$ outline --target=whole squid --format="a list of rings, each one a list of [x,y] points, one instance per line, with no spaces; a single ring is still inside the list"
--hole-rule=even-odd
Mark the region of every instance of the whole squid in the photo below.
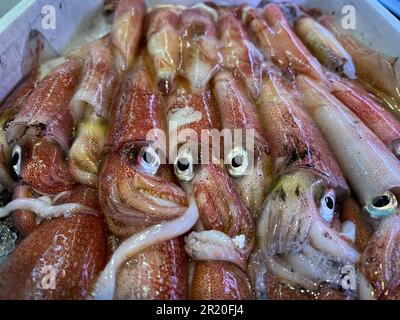
[[[375,97],[370,94],[354,82],[333,76],[334,77],[330,77],[331,85],[331,93],[359,117],[368,128],[387,146],[398,159],[400,159],[400,121],[395,118],[394,115],[384,108]]]
[[[157,76],[158,88],[163,95],[168,96],[174,89],[176,75],[180,66],[181,60],[181,43],[179,27],[179,16],[182,10],[178,7],[170,6],[155,6],[148,15],[147,30],[147,49],[149,54],[152,59]]]
[[[323,26],[311,17],[307,16],[302,16],[295,20],[294,27],[296,32],[304,44],[307,46],[314,56],[318,58],[321,63],[332,71],[346,76],[351,79],[356,79],[356,68],[351,56],[330,31]]]
[[[76,209],[72,212],[65,212],[56,218],[43,221],[19,244],[15,250],[0,267],[0,299],[21,300],[55,300],[84,299],[91,290],[98,275],[104,266],[106,261],[105,230],[104,222],[98,205],[96,191],[85,187],[81,186],[66,192],[55,200],[53,208],[75,205]],[[35,208],[30,208],[39,213]]]
[[[185,299],[187,295],[187,258],[180,236],[191,228],[197,220],[198,214],[195,205],[191,204],[183,190],[176,183],[173,175],[160,152],[167,153],[162,147],[166,126],[161,95],[157,89],[154,76],[151,69],[149,57],[144,52],[138,59],[134,68],[128,73],[121,86],[118,99],[113,105],[99,179],[99,200],[109,229],[113,234],[121,239],[121,243],[112,255],[109,262],[99,278],[92,294],[95,299]]]
[[[220,49],[223,59],[223,66],[227,69],[231,71],[234,76],[242,81],[246,86],[247,90],[253,99],[257,99],[261,84],[261,78],[262,64],[264,59],[262,54],[254,45],[250,36],[233,10],[223,9],[220,12],[220,16],[218,22],[218,30],[221,49]]]
[[[70,150],[68,159],[69,169],[74,179],[79,183],[95,187],[97,183],[97,178],[101,152],[104,146],[107,129],[107,120],[109,116],[111,102],[118,83],[118,75],[113,60],[109,37],[104,37],[87,45],[72,54],[84,62],[83,72],[83,76],[78,88],[71,102],[70,106],[76,126],[76,137]]]
[[[346,198],[349,192],[347,184],[328,144],[324,139],[320,130],[301,104],[296,92],[278,70],[273,67],[268,67],[263,82],[263,86],[257,103],[265,125],[266,137],[269,143],[274,166],[274,174],[275,180],[265,201],[258,221],[257,240],[259,251],[255,251],[252,260],[255,280],[258,296],[267,294],[270,298],[279,299],[281,290],[288,286],[292,288],[291,298],[298,297],[303,292],[310,298],[328,297],[324,294],[337,296],[341,283],[341,268],[348,264],[355,265],[360,255],[353,245],[336,230],[332,223],[334,219],[336,202]]]
[[[217,32],[214,23],[218,14],[214,9],[205,5],[198,5],[200,6],[184,10],[180,16],[179,23],[179,27],[181,31],[181,52],[182,56],[181,58],[180,75],[189,81],[194,90],[203,90],[219,69],[222,62],[222,57],[219,51],[219,43],[217,37]]]
[[[295,74],[305,74],[317,80],[326,81],[324,72],[319,62],[309,51],[293,31],[289,23],[282,10],[278,4],[270,3],[262,9],[256,9],[248,7],[244,7],[242,17],[244,22],[256,39],[266,59],[270,60],[290,73]]]
[[[400,162],[367,126],[350,110],[331,94],[324,86],[305,76],[298,76],[296,81],[303,98],[305,106],[319,126],[330,144],[352,189],[360,202],[371,217],[380,218],[393,214],[397,206],[396,196],[400,191]]]
[[[229,175],[232,177],[238,191],[255,218],[258,214],[272,180],[271,160],[268,154],[268,145],[259,122],[256,108],[246,91],[230,72],[222,70],[213,78],[213,93],[216,98],[219,108],[222,124],[222,128],[231,131],[231,136],[235,138],[235,131],[238,131],[242,137],[242,143],[233,146],[225,158]],[[252,141],[246,141],[247,134],[252,134]],[[251,151],[246,148],[248,143],[250,143]]]
[[[8,128],[6,135],[8,144],[13,146],[11,164],[15,173],[23,182],[31,187],[40,194],[53,195],[73,188],[75,184],[69,172],[66,156],[71,144],[73,125],[73,118],[69,107],[69,103],[73,96],[81,78],[82,67],[78,60],[72,59],[65,62],[54,69],[38,84]]]
[[[111,35],[115,62],[117,69],[120,74],[124,73],[132,67],[142,35],[144,20],[146,13],[146,6],[144,0],[120,0],[115,10],[114,18]]]
[[[357,76],[361,80],[368,90],[375,94],[385,103],[389,110],[395,113],[398,119],[400,116],[400,65],[398,57],[391,57],[380,53],[370,49],[354,37],[347,31],[343,29],[333,16],[324,16],[318,20],[321,24],[331,32],[351,56],[356,67]]]
[[[169,124],[169,131],[175,132],[178,149],[173,158],[175,173],[187,193],[194,196],[200,217],[196,227],[196,232],[192,232],[187,238],[185,248],[189,255],[195,262],[191,284],[190,295],[191,299],[250,299],[252,295],[250,284],[247,274],[247,261],[254,244],[254,225],[253,218],[224,167],[219,154],[215,154],[210,150],[221,142],[212,139],[211,130],[216,130],[219,139],[220,120],[217,106],[208,85],[201,93],[191,87],[190,83],[180,78],[177,82],[177,89],[168,99],[166,110]]]

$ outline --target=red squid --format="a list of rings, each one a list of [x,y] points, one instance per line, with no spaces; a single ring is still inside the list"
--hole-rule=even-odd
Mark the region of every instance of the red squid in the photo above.
[[[400,162],[376,135],[348,108],[322,85],[305,76],[298,76],[296,82],[301,92],[304,104],[306,108],[321,129],[335,154],[344,174],[358,199],[370,216],[377,219],[393,214],[398,204],[396,196],[400,193]]]
[[[105,37],[87,45],[73,54],[76,57],[82,60],[84,64],[82,80],[70,104],[71,111],[74,117],[75,124],[79,122],[76,129],[76,138],[69,152],[69,167],[71,174],[77,182],[94,187],[96,186],[101,152],[104,146],[107,129],[107,119],[108,119],[112,100],[118,83],[118,75],[113,60],[109,37]]]
[[[115,62],[117,69],[121,74],[127,71],[131,67],[136,56],[137,50],[141,39],[146,11],[146,6],[144,0],[120,0],[116,8],[114,18],[111,35],[113,47]]]
[[[28,75],[6,100],[0,109],[0,201],[3,202],[8,198],[15,184],[14,178],[11,169],[11,163],[12,147],[7,142],[7,131],[14,118],[18,113],[36,86],[39,80],[39,73],[37,69],[35,69]]]
[[[184,10],[180,16],[179,25],[182,31],[181,40],[182,41],[181,48],[182,60],[180,70],[180,74],[189,81],[194,90],[203,90],[213,76],[219,69],[222,61],[222,57],[219,51],[219,43],[217,37],[217,32],[214,23],[217,12],[213,9],[205,5],[201,5],[197,7]]]
[[[20,177],[23,182],[41,194],[53,195],[73,188],[75,184],[69,172],[65,152],[70,149],[73,126],[73,118],[69,108],[69,103],[80,81],[82,66],[77,60],[71,59],[60,65],[50,72],[35,88],[7,130],[7,142],[14,146],[11,160],[14,172]]]
[[[181,60],[181,43],[179,25],[179,16],[182,10],[178,7],[170,6],[160,6],[152,9],[148,16],[147,28],[147,49],[151,58],[152,58],[157,77],[158,87],[160,91],[163,95],[168,96],[174,89],[176,75],[180,66]]]
[[[330,31],[351,56],[355,65],[358,78],[360,79],[367,89],[377,95],[385,104],[389,111],[393,112],[400,119],[400,65],[398,57],[393,57],[385,55],[366,47],[363,43],[354,37],[348,30],[344,30],[338,21],[332,16],[322,16],[319,21],[322,25]]]
[[[175,182],[172,172],[162,158],[162,152],[166,153],[162,146],[166,128],[161,95],[157,89],[150,65],[149,57],[144,52],[139,58],[136,65],[127,75],[121,86],[118,100],[113,104],[102,165],[99,177],[99,198],[110,232],[121,238],[122,242],[112,255],[110,260],[97,282],[93,295],[97,299],[185,299],[187,295],[187,283],[188,271],[187,258],[180,236],[193,226],[198,216],[196,208],[189,204],[186,194]]]
[[[400,261],[399,257],[400,233],[400,217],[398,209],[395,214],[382,220],[379,226],[369,241],[361,257],[360,264],[360,268],[362,275],[360,281],[363,289],[361,298],[366,299],[379,299],[388,300],[393,299],[395,300],[399,298],[400,280]]]
[[[44,221],[38,226],[19,244],[15,250],[0,267],[0,299],[38,300],[47,299],[45,300],[85,299],[88,293],[92,290],[95,280],[105,264],[106,260],[105,229],[104,220],[99,210],[96,191],[82,186],[71,191],[67,191],[55,201],[56,206],[71,203],[79,204],[78,209],[71,214]]]
[[[190,293],[191,299],[250,299],[252,294],[247,272],[247,260],[254,244],[254,224],[253,219],[247,207],[241,198],[232,180],[227,173],[220,159],[220,155],[210,150],[219,145],[220,123],[218,108],[208,85],[202,92],[195,91],[187,81],[179,79],[176,90],[168,99],[167,112],[170,132],[176,130],[177,155],[173,157],[175,173],[189,194],[193,194],[199,211],[200,220],[196,228],[197,232],[193,232],[186,238],[186,250],[195,262]],[[213,140],[212,131],[217,134],[218,141]]]
[[[247,90],[252,98],[256,99],[258,96],[261,84],[262,65],[264,58],[261,52],[254,45],[250,36],[233,10],[225,9],[221,9],[220,16],[218,22],[218,30],[221,48],[220,51],[223,57],[223,66],[231,71],[234,76],[245,83]]]
[[[231,136],[235,138],[235,134],[239,133],[242,138],[241,143],[233,145],[228,154],[224,155],[227,165],[228,173],[232,177],[239,192],[247,205],[254,216],[257,216],[264,200],[272,179],[271,160],[268,154],[268,145],[258,118],[256,107],[240,82],[228,71],[222,70],[213,78],[213,92],[218,104],[222,122],[222,128],[231,132]]]
[[[319,62],[308,50],[294,32],[291,27],[281,8],[278,4],[271,3],[262,9],[256,9],[245,7],[243,10],[243,20],[250,30],[256,39],[266,59],[271,60],[278,65],[291,73],[298,74],[305,74],[317,80],[326,81],[325,75]]]
[[[400,121],[396,119],[394,115],[384,108],[375,97],[370,94],[354,82],[332,76],[334,77],[330,77],[331,83],[331,93],[343,103],[359,117],[366,125],[392,152],[400,160]]]
[[[309,298],[325,297],[325,292],[336,297],[341,285],[341,269],[348,264],[355,266],[360,255],[349,240],[334,228],[336,199],[341,200],[347,197],[349,189],[333,153],[317,125],[303,107],[294,88],[275,67],[268,67],[258,102],[260,113],[265,124],[266,138],[270,144],[275,180],[265,201],[258,223],[257,234],[259,251],[255,252],[252,258],[252,267],[255,271],[254,280],[258,296],[267,294],[272,298],[279,298],[279,292],[288,286],[293,288],[292,298],[297,296],[304,290]]]

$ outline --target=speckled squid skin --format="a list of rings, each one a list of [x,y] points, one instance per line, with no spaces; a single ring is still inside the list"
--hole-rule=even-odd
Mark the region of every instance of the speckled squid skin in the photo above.
[[[179,26],[182,31],[181,39],[182,43],[181,48],[182,59],[180,71],[181,76],[185,77],[191,84],[194,90],[201,91],[206,87],[209,81],[219,69],[222,61],[222,57],[219,51],[219,44],[217,38],[217,33],[214,24],[213,17],[205,10],[198,8],[185,9],[180,16]]]
[[[355,82],[342,78],[337,78],[335,77],[330,79],[332,84],[331,93],[343,103],[359,117],[367,126],[384,144],[390,148],[392,147],[392,143],[396,140],[400,141],[400,122],[387,110],[370,94]]]
[[[268,154],[269,147],[260,123],[255,104],[241,84],[240,80],[236,79],[230,71],[221,70],[213,79],[212,83],[213,93],[216,98],[221,116],[222,128],[232,130],[232,136],[234,136],[234,130],[242,130],[243,146],[241,147],[246,148],[246,131],[254,133],[254,140],[255,144],[248,154],[254,159],[254,167],[251,172],[247,172],[244,176],[233,179],[241,196],[254,216],[258,214],[272,180],[272,171],[270,158]]]
[[[244,246],[241,250],[242,261],[246,261],[254,247],[255,239],[255,228],[253,218],[247,207],[237,191],[235,185],[222,166],[209,164],[200,166],[197,173],[192,182],[193,190],[201,221],[206,230],[217,230],[223,232],[232,238],[239,235],[245,235],[245,242]]]
[[[36,217],[35,213],[27,210],[17,210],[11,213],[12,221],[15,227],[19,232],[22,238],[24,238],[30,234],[37,226],[36,221]],[[18,184],[14,189],[13,195],[13,199],[24,198],[34,198],[34,191],[29,187],[22,184]]]
[[[114,20],[111,35],[114,52],[114,57],[117,68],[120,74],[122,74],[127,71],[132,67],[142,35],[144,20],[146,12],[146,6],[144,0],[120,0],[115,11]]]
[[[368,226],[366,222],[363,218],[363,213],[362,209],[360,205],[355,199],[349,198],[344,201],[341,210],[340,219],[342,223],[346,221],[352,221],[356,227],[356,235],[354,243],[357,248],[362,252],[364,251],[368,244],[371,237],[372,237],[373,233],[372,229]]]
[[[221,47],[220,51],[223,57],[223,66],[231,71],[236,78],[239,79],[245,83],[248,92],[253,99],[257,99],[262,81],[261,75],[262,71],[263,56],[260,50],[255,47],[249,35],[234,11],[229,9],[221,9],[218,24],[218,30]]]
[[[68,170],[65,151],[69,149],[71,143],[73,124],[72,114],[69,109],[69,103],[79,83],[81,76],[82,66],[79,61],[72,59],[60,65],[53,70],[36,86],[8,129],[7,134],[7,140],[10,145],[18,144],[21,148],[21,161],[20,176],[23,182],[42,194],[56,194],[62,191],[73,189],[75,183],[72,179]]]
[[[88,104],[98,116],[108,119],[113,96],[117,90],[118,78],[118,74],[114,62],[110,43],[111,41],[109,35],[90,43],[76,52],[72,52],[72,56],[82,60],[83,64],[83,76],[73,100],[82,101]],[[74,110],[72,103],[71,106],[75,122],[81,120],[78,113],[82,113],[86,110],[83,105],[76,105],[81,110]]]
[[[396,74],[395,69],[395,64],[398,63],[398,58],[388,56],[372,50],[368,48],[362,43],[352,36],[348,31],[344,30],[336,20],[334,16],[324,16],[320,18],[319,22],[332,33],[351,56],[357,69],[358,78],[379,90],[384,92],[394,98],[400,104],[400,93],[399,88],[400,84],[400,80]]]
[[[119,152],[126,143],[145,141],[147,133],[151,130],[156,129],[162,130],[166,132],[166,125],[162,105],[162,97],[154,83],[154,79],[148,57],[144,54],[139,57],[134,69],[132,69],[126,77],[121,85],[117,96],[119,98],[114,100],[109,121],[109,128],[106,141],[106,148],[110,148],[115,152]],[[157,135],[154,139],[160,138]]]
[[[63,198],[63,203],[78,201],[87,206],[93,206],[67,217],[61,217],[44,221],[29,235],[20,243],[16,249],[0,267],[0,299],[34,299],[38,300],[79,299],[85,299],[96,279],[106,262],[105,228],[102,216],[99,212],[95,190],[79,187]],[[45,285],[51,285],[50,279],[55,279],[55,285],[54,289],[48,289]]]
[[[204,261],[196,262],[192,284],[191,299],[198,300],[249,300],[253,298],[250,282],[246,273],[234,264],[229,262],[219,261]]]
[[[193,130],[197,136],[197,140],[194,142],[200,142],[202,130],[220,129],[221,127],[220,116],[216,102],[209,86],[202,92],[194,91],[189,82],[182,78],[178,78],[176,89],[170,97],[168,97],[165,110],[169,122],[175,121],[176,122],[178,134],[185,129]],[[187,141],[185,137],[178,138],[178,143]]]
[[[152,59],[157,76],[158,88],[165,97],[172,93],[175,87],[175,78],[181,62],[181,43],[179,26],[178,25],[180,10],[176,7],[168,6],[170,7],[156,7],[147,15],[147,49]]]
[[[168,167],[163,168],[156,176],[147,175],[141,172],[138,167],[122,154],[111,153],[106,154],[99,177],[99,197],[103,212],[107,222],[108,227],[112,233],[120,237],[127,237],[134,233],[147,227],[165,221],[174,219],[183,213],[187,205],[187,198],[185,193],[177,185],[169,172],[164,175],[162,171],[170,171]],[[147,194],[157,196],[166,199],[175,203],[177,207],[173,212],[168,211],[168,213],[163,212],[161,208],[151,203],[147,197]]]
[[[53,70],[38,84],[25,103],[11,125],[7,133],[7,139],[8,143],[16,143],[29,127],[36,129],[36,135],[40,136],[46,136],[58,142],[64,150],[68,150],[71,144],[73,122],[72,115],[68,106],[76,90],[81,78],[82,66],[78,60],[72,59],[60,65]]]
[[[267,295],[268,299],[273,300],[354,300],[350,295],[347,295],[343,292],[332,288],[327,285],[320,285],[319,290],[314,292],[310,292],[307,290],[300,290],[289,285],[282,283],[277,279],[272,277],[269,279]]]
[[[270,144],[270,150],[274,165],[275,176],[280,176],[298,169],[303,169],[310,170],[318,174],[332,187],[337,189],[339,196],[345,196],[349,193],[349,188],[338,164],[327,142],[323,136],[321,131],[311,117],[306,111],[297,98],[297,93],[292,89],[290,85],[275,68],[270,68],[265,75],[262,89],[259,98],[257,102],[261,116],[265,125],[265,131],[267,140]]]
[[[141,170],[138,164],[134,149],[136,143],[139,147],[150,138],[146,137],[150,130],[155,129],[165,130],[166,126],[161,96],[156,87],[147,56],[141,56],[133,70],[129,73],[124,81],[120,90],[119,100],[115,102],[111,111],[110,128],[107,137],[105,153],[99,178],[99,199],[110,231],[115,235],[122,238],[128,237],[134,233],[147,227],[169,220],[175,219],[185,211],[188,203],[186,194],[178,187],[168,165],[162,163],[156,175],[147,174]],[[175,239],[152,247],[133,257],[127,257],[126,263],[119,269],[115,299],[182,299],[186,297],[187,283],[187,257],[182,248],[181,240]],[[175,207],[165,207],[153,201],[151,196],[170,201]],[[154,136],[155,141],[160,136]]]
[[[188,260],[183,243],[183,236],[175,239],[160,243],[145,250],[125,262],[120,268],[117,278],[117,289],[114,298],[118,300],[184,300],[188,298]]]
[[[55,195],[63,191],[69,190],[73,189],[76,184],[69,171],[65,153],[61,149],[58,144],[53,141],[42,138],[40,139],[25,136],[21,141],[23,148],[21,163],[21,181],[31,187],[40,194],[51,195]]]
[[[266,152],[268,149],[268,144],[263,135],[263,132],[258,117],[255,105],[245,91],[240,82],[236,80],[230,72],[221,69],[213,79],[212,86],[214,95],[218,103],[220,115],[221,115],[222,128],[232,130],[237,129],[250,130],[254,130],[254,137],[255,141],[265,147]]]
[[[395,214],[382,221],[379,227],[370,239],[368,244],[360,259],[360,271],[368,280],[373,287],[375,292],[373,296],[377,299],[389,299],[398,294],[400,279],[400,217],[398,209]]]
[[[195,176],[189,184],[195,198],[202,224],[205,230],[217,230],[223,232],[232,238],[239,235],[244,235],[245,239],[244,248],[241,249],[241,265],[245,264],[254,245],[255,234],[253,217],[237,191],[233,182],[221,164],[201,163],[196,168]],[[177,82],[177,90],[169,97],[166,110],[169,122],[178,120],[178,135],[185,129],[191,129],[198,134],[194,142],[200,142],[201,130],[221,129],[219,109],[209,89],[200,93],[193,90],[186,80],[180,79]],[[215,297],[228,298],[242,298],[248,296],[248,282],[246,273],[236,266],[222,261],[216,261],[199,268],[195,267],[194,279],[198,279],[196,284],[192,284],[190,291],[193,299],[194,292],[200,293],[204,290],[212,290]],[[217,270],[222,278],[228,271],[233,282],[239,283],[238,287],[235,292],[239,291],[239,295],[224,294],[224,289],[218,282],[221,278],[217,278],[215,283],[206,278],[212,270]],[[199,263],[203,265],[204,261],[195,261],[196,266]],[[186,141],[185,139],[178,139],[178,143]],[[200,285],[207,282],[208,288]],[[204,297],[212,300],[213,296]],[[189,136],[189,140],[194,138]]]
[[[29,97],[32,92],[36,87],[39,81],[39,73],[36,68],[30,72],[26,77],[8,97],[0,109],[1,113],[9,109],[15,109],[16,111],[20,110],[23,105]]]
[[[110,229],[116,236],[127,237],[144,227],[175,218],[182,213],[188,203],[185,193],[175,184],[167,165],[162,164],[158,173],[153,176],[140,171],[135,154],[135,144],[141,145],[148,139],[147,135],[150,130],[157,129],[165,131],[166,125],[163,110],[161,96],[154,83],[148,59],[144,56],[140,57],[136,66],[126,78],[121,87],[119,98],[115,103],[111,112],[110,127],[108,132],[105,153],[99,177],[99,198]],[[177,209],[174,213],[166,214],[145,195],[152,195],[159,196],[177,203]],[[157,140],[159,136],[155,135],[153,140]],[[123,208],[123,213],[119,209]]]
[[[296,84],[302,95],[304,105],[321,129],[335,154],[336,158],[340,164],[344,174],[361,204],[363,205],[371,203],[374,199],[389,190],[395,193],[399,190],[399,181],[400,164],[398,160],[394,155],[383,143],[354,113],[328,91],[324,86],[303,75],[299,75],[296,80]]]
[[[324,73],[321,66],[318,61],[309,51],[299,39],[291,28],[290,24],[278,4],[271,3],[262,9],[246,9],[245,16],[245,22],[248,27],[256,39],[267,60],[271,60],[278,65],[291,73],[298,74],[305,74],[317,80],[326,81]]]

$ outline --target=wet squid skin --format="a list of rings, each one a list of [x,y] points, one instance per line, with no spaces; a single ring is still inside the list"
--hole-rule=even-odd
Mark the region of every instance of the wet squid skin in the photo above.
[[[105,141],[107,129],[107,122],[112,100],[115,94],[119,80],[116,68],[115,69],[109,37],[108,36],[88,44],[72,54],[84,63],[82,79],[70,105],[76,127],[76,137],[72,146],[69,152],[68,163],[71,174],[76,181],[89,186],[96,187],[100,157]]]
[[[145,250],[128,260],[121,266],[117,280],[117,289],[115,295],[115,299],[125,300],[127,299],[150,300],[184,300],[188,298],[188,260],[184,249],[184,244],[183,237],[179,237],[171,240],[160,243]]]
[[[234,78],[233,74],[222,69],[214,78],[212,83],[213,93],[216,98],[221,116],[222,128],[230,131],[233,138],[236,131],[241,131],[243,142],[239,145],[233,147],[229,154],[223,155],[228,162],[227,165],[228,172],[233,179],[237,189],[247,206],[255,217],[258,215],[260,209],[272,180],[271,160],[268,154],[268,145],[258,119],[256,107],[247,93],[239,81]],[[247,150],[246,143],[246,129],[254,138],[254,145],[251,145],[252,150]]]
[[[171,6],[163,6],[153,8],[147,17],[147,32],[146,36],[147,40],[147,49],[151,58],[152,58],[157,77],[158,87],[160,91],[163,95],[167,96],[175,89],[175,80],[181,61],[181,42],[179,26],[179,16],[182,10],[180,8]]]
[[[189,296],[194,299],[250,299],[252,295],[250,284],[246,272],[247,259],[254,245],[254,224],[253,219],[248,209],[238,193],[233,182],[227,173],[219,158],[213,158],[210,150],[209,157],[203,164],[201,157],[206,157],[200,145],[201,130],[221,129],[218,110],[208,85],[205,91],[199,92],[192,88],[185,80],[178,80],[176,90],[169,98],[166,108],[170,129],[174,121],[177,127],[179,149],[174,163],[175,173],[188,194],[193,194],[201,218],[196,227],[197,232],[193,232],[186,238],[186,250],[194,261],[195,265]],[[191,135],[187,129],[191,129],[195,136]]]
[[[368,244],[370,239],[374,233],[372,228],[369,224],[366,218],[363,213],[363,209],[360,205],[356,200],[352,198],[348,198],[343,202],[340,215],[340,219],[342,223],[346,223],[346,221],[350,221],[354,224],[355,228],[355,235],[354,242],[356,247],[363,253]]]
[[[181,217],[189,206],[186,194],[175,183],[173,175],[166,164],[160,164],[160,160],[150,144],[163,137],[159,135],[147,136],[151,129],[165,129],[165,119],[163,113],[161,96],[157,90],[147,57],[141,55],[136,65],[129,73],[121,85],[119,99],[113,104],[110,121],[111,126],[107,136],[106,148],[99,177],[99,199],[110,231],[117,236],[128,240],[138,232],[158,224],[162,227],[163,223]],[[115,283],[116,287],[111,298],[124,299],[183,299],[187,297],[187,257],[179,239],[172,239],[149,247],[136,255],[128,254],[117,260],[118,267]],[[150,272],[151,278],[146,279]],[[168,281],[173,278],[177,281]],[[142,285],[138,286],[138,280]]]
[[[372,217],[380,217],[392,214],[397,206],[397,201],[394,194],[398,194],[400,179],[400,162],[359,118],[322,86],[306,76],[298,76],[296,82],[302,94],[304,103],[310,113],[325,135],[331,146],[352,189],[360,202]]]
[[[348,195],[349,190],[332,152],[312,118],[305,111],[292,87],[274,67],[270,67],[264,78],[258,104],[265,123],[266,137],[270,143],[271,154],[274,164],[274,174],[275,180],[266,199],[258,222],[257,233],[257,242],[259,250],[254,252],[252,259],[252,265],[255,287],[272,297],[279,298],[279,289],[291,287],[295,290],[287,294],[292,297],[303,296],[299,293],[302,289],[309,293],[302,298],[316,299],[330,296],[337,297],[340,284],[340,268],[347,264],[356,265],[360,255],[350,242],[343,237],[333,227],[334,213],[336,198],[343,199]]]
[[[14,210],[11,214],[12,221],[15,227],[19,232],[22,238],[24,238],[30,234],[37,226],[36,216],[34,212],[26,210]],[[23,198],[35,198],[35,193],[32,188],[28,186],[23,184],[18,184],[14,189],[13,196],[13,200]]]
[[[144,20],[146,12],[146,6],[144,0],[120,0],[116,8],[114,18],[111,35],[112,40],[115,63],[118,71],[121,75],[132,67],[142,35],[144,24]]]
[[[60,65],[50,72],[35,88],[7,130],[7,142],[13,146],[12,161],[13,169],[23,182],[42,194],[53,195],[63,191],[72,189],[75,184],[69,172],[65,153],[70,149],[73,124],[73,119],[68,105],[80,81],[82,67],[78,60],[72,59]]]
[[[264,75],[264,81],[262,93],[257,101],[258,109],[264,124],[266,138],[270,145],[271,156],[274,162],[274,176],[280,176],[297,169],[309,169],[323,176],[328,180],[331,187],[336,189],[344,199],[350,190],[343,176],[341,169],[336,160],[328,143],[323,136],[321,131],[302,105],[301,100],[297,92],[277,68],[269,66]]]
[[[366,47],[358,40],[346,31],[336,22],[334,17],[324,16],[319,19],[319,22],[333,34],[351,56],[355,64],[358,78],[362,81],[368,91],[372,92],[380,98],[385,104],[390,112],[391,110],[399,119],[400,115],[400,66],[397,58],[387,56],[372,50]]]
[[[356,69],[351,56],[330,31],[323,26],[311,17],[304,15],[294,21],[294,28],[299,37],[321,63],[332,71],[346,76],[351,79],[356,79]]]
[[[261,80],[262,64],[264,59],[262,54],[256,46],[254,45],[250,36],[238,17],[238,13],[230,9],[219,9],[220,16],[218,22],[218,29],[219,39],[221,47],[220,51],[223,58],[223,66],[232,72],[234,76],[242,81],[246,86],[248,92],[254,100],[258,97],[261,84]]]
[[[35,68],[12,93],[2,105],[0,109],[0,201],[3,202],[9,198],[15,183],[11,168],[11,163],[12,147],[7,142],[7,132],[8,128],[36,86],[39,81],[39,71]]]
[[[326,82],[325,75],[319,62],[309,51],[299,39],[292,29],[287,19],[278,4],[269,4],[262,9],[254,9],[246,7],[243,8],[242,18],[245,24],[256,39],[266,59],[272,61],[290,73],[299,74],[306,74],[314,79]]]
[[[363,274],[372,286],[366,289],[366,296],[373,299],[382,299],[387,300],[399,298],[400,268],[399,258],[400,254],[399,248],[400,234],[400,221],[399,210],[391,216],[382,220],[378,228],[371,238],[360,259],[360,269]]]
[[[330,77],[331,83],[331,93],[343,103],[360,118],[363,122],[393,153],[398,158],[400,158],[400,122],[388,111],[381,105],[377,99],[354,82],[348,80],[335,77]]]
[[[96,191],[81,186],[67,193],[56,203],[80,203],[85,206],[81,210],[70,215],[44,221],[21,242],[14,251],[0,267],[0,299],[85,299],[92,288],[99,273],[104,267],[106,260],[105,231],[104,221],[98,207]]]
[[[194,90],[201,91],[206,87],[210,80],[220,68],[222,61],[222,57],[219,51],[219,43],[217,37],[217,32],[215,27],[213,14],[217,14],[214,9],[206,6],[199,6],[201,7],[187,9],[182,12],[179,19],[179,27],[181,31],[181,63],[179,71],[180,75],[189,81]]]
[[[102,117],[108,120],[111,105],[113,97],[118,86],[118,74],[113,59],[110,36],[106,36],[88,44],[81,48],[71,53],[70,56],[80,60],[83,64],[82,78],[75,94],[71,102],[71,110],[75,122],[81,121],[86,113],[95,113],[98,117]]]

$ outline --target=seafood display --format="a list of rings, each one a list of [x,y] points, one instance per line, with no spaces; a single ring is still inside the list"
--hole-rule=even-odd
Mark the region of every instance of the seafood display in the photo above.
[[[400,74],[399,59],[370,49],[337,22],[335,18],[290,2],[263,1],[256,8],[248,5],[226,6],[210,2],[187,6],[176,4],[148,6],[144,0],[106,0],[99,15],[107,15],[108,32],[86,41],[43,63],[38,62],[0,106],[0,300],[287,300],[400,300]]]

